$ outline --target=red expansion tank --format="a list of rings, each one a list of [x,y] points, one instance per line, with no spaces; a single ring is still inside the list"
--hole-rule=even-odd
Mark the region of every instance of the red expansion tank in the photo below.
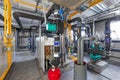
[[[61,74],[61,72],[59,68],[53,68],[55,69],[51,68],[48,72],[48,80],[60,80]]]

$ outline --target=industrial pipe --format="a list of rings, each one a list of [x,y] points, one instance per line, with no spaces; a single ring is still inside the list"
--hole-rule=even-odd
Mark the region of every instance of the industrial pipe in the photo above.
[[[68,21],[71,20],[72,17],[79,13],[78,11],[75,11],[69,15],[68,20]],[[71,24],[68,24],[68,32],[69,38],[71,41]]]
[[[116,21],[120,20],[120,16],[115,16],[117,17],[110,18],[108,19],[105,25],[105,45],[106,51],[110,51],[110,47],[112,40],[111,42],[111,38],[110,33],[111,35],[110,25],[111,21]]]
[[[82,37],[78,39],[78,58],[77,63],[81,65],[83,65],[84,59],[83,61],[84,57],[84,41],[88,40],[92,41],[96,40],[96,37],[90,37],[88,38]]]
[[[84,49],[84,41],[89,40],[95,41],[93,40],[97,39],[95,37],[91,37],[85,38],[86,37],[82,37],[78,39],[78,58],[77,62],[74,63],[74,80],[87,80],[87,65],[84,61],[83,58],[84,60],[84,51],[83,53]]]
[[[82,21],[80,17],[78,17],[68,20],[68,22],[69,24],[75,22],[76,21],[81,22]]]
[[[11,37],[10,37],[12,32],[10,31],[12,31],[11,26],[11,4],[10,0],[4,0],[4,44],[7,49],[6,53],[7,55],[7,67],[3,73],[0,77],[0,80],[4,80],[4,79],[10,68],[12,64],[12,49],[11,51],[12,45],[12,41]]]
[[[15,19],[21,28],[23,28],[22,24],[19,17],[22,17],[32,19],[39,20],[43,22],[44,20],[44,18],[39,16],[34,15],[21,12],[14,12],[13,15]]]
[[[21,12],[14,12],[13,15],[19,26],[23,29],[22,22],[21,24],[20,17],[22,17],[36,20],[40,20],[42,24],[44,22],[44,18],[39,16],[34,15]],[[49,19],[47,19],[47,21],[51,22],[55,22],[53,20]]]
[[[95,22],[93,18],[93,22],[92,31],[93,34],[91,35],[95,36]]]
[[[75,11],[71,13],[68,17],[68,22],[72,19],[72,17],[81,12],[77,11]],[[71,42],[71,28],[72,30],[71,26],[72,27],[70,23],[68,23],[68,32],[68,36]],[[68,51],[70,54],[70,47]]]
[[[89,8],[103,1],[104,0],[92,0],[87,3],[89,6]]]

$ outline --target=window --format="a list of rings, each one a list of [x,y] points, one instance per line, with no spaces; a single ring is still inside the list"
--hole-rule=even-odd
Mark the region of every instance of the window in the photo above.
[[[111,35],[112,40],[120,40],[120,21],[112,21],[110,25]]]

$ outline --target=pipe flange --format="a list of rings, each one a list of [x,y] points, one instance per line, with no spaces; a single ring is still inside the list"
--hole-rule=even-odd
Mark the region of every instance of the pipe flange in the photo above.
[[[5,37],[12,39],[13,37],[13,35],[9,35],[9,34]]]
[[[15,49],[12,47],[8,47],[7,46],[6,51],[13,51]]]

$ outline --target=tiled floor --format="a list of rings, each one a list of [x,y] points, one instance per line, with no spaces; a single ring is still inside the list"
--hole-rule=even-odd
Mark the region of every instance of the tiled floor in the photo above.
[[[43,73],[39,71],[37,66],[35,60],[31,60],[31,61],[22,62],[16,63],[10,77],[9,76],[9,80],[40,80],[40,76],[42,76],[39,74]]]
[[[30,51],[23,51],[19,52],[15,52],[14,61],[17,62],[21,62],[28,61],[34,59],[35,59],[36,55]]]
[[[87,80],[120,80],[120,67],[113,65],[109,64],[109,67],[108,65],[107,69],[104,70],[101,74],[97,74],[97,73],[91,71],[87,71]],[[74,68],[73,64],[74,65],[73,63],[69,63],[71,64],[67,66],[69,67],[65,69],[67,70],[63,70],[62,76],[62,80],[73,80],[73,78],[74,72],[73,74],[74,70],[73,66]]]
[[[34,59],[35,56],[34,55],[30,53],[28,55],[28,52],[24,52],[23,54],[23,52],[20,54],[21,53],[17,54],[16,55],[16,60],[18,60],[18,62],[15,67],[13,73],[12,73],[10,78],[8,79],[11,80],[48,80],[47,77],[47,71],[43,76],[42,70],[39,71],[36,64],[34,60],[33,60],[28,61],[28,60],[33,58]],[[120,67],[113,65],[109,64],[108,68],[104,70],[101,74],[99,74],[89,71],[87,71],[87,80],[120,80]],[[66,66],[67,65],[65,68],[61,68],[62,76],[61,75],[61,80],[73,80],[74,70],[74,64],[71,60],[67,60]],[[89,61],[89,59],[87,58],[85,58],[85,61]],[[26,57],[30,58],[26,60]],[[23,62],[24,61],[26,62]]]
[[[33,59],[32,61],[28,61],[20,63],[17,63],[17,64],[14,69],[14,72],[12,73],[10,78],[8,79],[11,80],[48,80],[47,78],[47,74],[43,75],[43,73],[41,72],[39,72],[39,71],[36,64],[35,63]],[[120,67],[119,67],[109,64],[109,67],[100,74],[95,73],[90,71],[87,71],[87,80],[120,80]],[[61,68],[62,76],[61,75],[61,80],[73,80],[73,77],[74,67],[72,62],[69,63],[71,64],[68,64],[65,68]],[[41,77],[42,74],[43,76]]]

